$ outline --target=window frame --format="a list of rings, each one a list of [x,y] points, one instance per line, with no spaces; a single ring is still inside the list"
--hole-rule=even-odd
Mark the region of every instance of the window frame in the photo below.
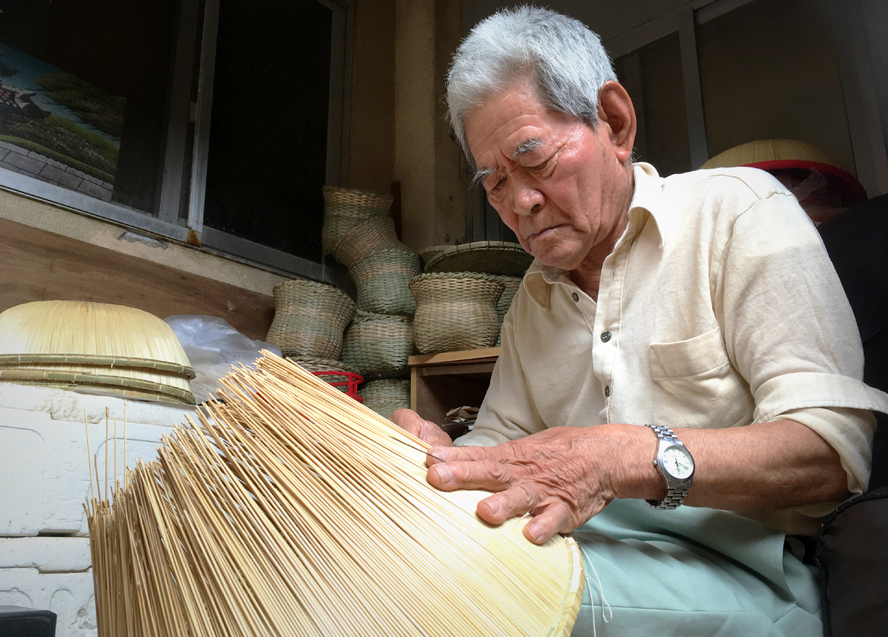
[[[335,264],[316,262],[205,226],[203,221],[216,43],[219,14],[219,0],[182,0],[172,59],[172,66],[163,165],[163,179],[159,180],[156,211],[144,212],[107,202],[30,177],[0,168],[0,190],[48,203],[84,215],[186,244],[210,253],[286,276],[295,276],[336,284],[338,276]],[[314,0],[332,11],[333,22],[327,143],[326,184],[339,185],[348,171],[348,163],[351,54],[353,43],[353,19],[352,0]],[[194,81],[197,85],[197,100],[191,100]],[[194,69],[195,56],[200,56],[196,78]],[[186,217],[181,216],[184,201]],[[188,162],[189,147],[194,149]]]

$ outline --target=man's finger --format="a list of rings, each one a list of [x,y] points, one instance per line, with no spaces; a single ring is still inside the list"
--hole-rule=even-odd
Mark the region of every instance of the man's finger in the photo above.
[[[526,538],[535,544],[542,545],[558,533],[572,529],[570,522],[570,509],[563,503],[555,501],[547,505],[524,526],[523,533]]]
[[[544,495],[541,491],[526,483],[522,483],[486,498],[478,503],[477,508],[478,516],[484,521],[493,525],[498,525],[513,517],[518,517],[537,509]]]
[[[462,461],[432,462],[427,475],[428,482],[433,486],[444,491],[451,491],[461,489],[479,489],[491,491],[500,491],[509,487],[514,477],[515,469],[490,459],[474,461]],[[435,456],[440,452],[438,447],[429,452]],[[448,447],[446,451],[453,451]]]

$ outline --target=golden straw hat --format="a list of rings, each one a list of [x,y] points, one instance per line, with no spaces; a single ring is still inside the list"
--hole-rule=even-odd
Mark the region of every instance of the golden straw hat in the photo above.
[[[821,149],[812,144],[796,140],[780,139],[772,140],[759,140],[739,145],[724,151],[710,159],[702,165],[700,169],[721,168],[743,166],[754,167],[769,171],[784,170],[817,170],[825,176],[830,187],[841,195],[846,206],[868,200],[865,189],[855,177]]]

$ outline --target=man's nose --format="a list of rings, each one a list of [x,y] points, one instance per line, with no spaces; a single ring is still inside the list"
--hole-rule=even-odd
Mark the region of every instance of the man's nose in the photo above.
[[[513,196],[515,212],[520,215],[528,215],[534,213],[544,205],[544,195],[534,184],[519,180],[515,180],[513,187],[514,187]]]

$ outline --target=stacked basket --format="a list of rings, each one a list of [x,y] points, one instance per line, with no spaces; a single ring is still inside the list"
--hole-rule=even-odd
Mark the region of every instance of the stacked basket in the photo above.
[[[343,363],[357,370],[365,380],[361,394],[374,395],[373,384],[385,380],[406,378],[409,374],[408,357],[414,352],[413,333],[413,318],[415,303],[409,288],[409,281],[421,271],[419,258],[398,239],[394,222],[389,215],[389,208],[393,200],[391,196],[375,192],[327,186],[324,190],[325,218],[322,241],[326,251],[347,267],[356,287],[357,311],[343,338],[341,358]],[[407,395],[402,398],[399,407],[409,407],[409,386]],[[387,411],[386,418],[392,414],[384,404],[379,412]]]
[[[194,405],[190,382],[195,376],[187,356],[171,327],[159,318],[135,308],[120,305],[72,301],[39,301],[15,306],[0,314],[0,381],[21,384],[114,394],[141,399]]]
[[[413,279],[410,285],[417,304],[414,329],[417,348],[425,353],[487,348],[501,344],[502,322],[520,285],[523,276],[533,259],[519,244],[506,242],[483,241],[454,246],[436,246],[424,249],[419,253],[425,261],[425,273]]]
[[[357,383],[361,382],[358,371],[340,360],[344,332],[356,312],[354,301],[335,287],[324,283],[305,280],[292,280],[276,285],[273,291],[275,302],[275,315],[265,340],[279,347],[282,354],[341,390],[357,398]]]

